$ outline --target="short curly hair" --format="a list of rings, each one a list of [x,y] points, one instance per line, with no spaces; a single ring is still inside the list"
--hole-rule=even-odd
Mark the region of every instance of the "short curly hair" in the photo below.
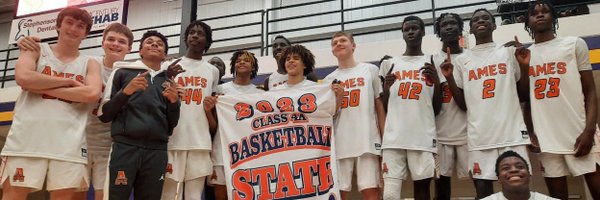
[[[425,26],[424,22],[421,18],[417,16],[411,15],[412,16],[408,16],[405,18],[404,19],[401,26],[404,27],[404,24],[410,21],[417,21],[419,25],[421,30],[424,31],[425,31]],[[403,29],[403,28],[402,28],[403,33],[404,32]]]
[[[251,75],[251,79],[254,79],[257,75],[258,70],[259,66],[258,65],[258,61],[254,54],[248,51],[244,50],[239,50],[234,53],[231,59],[230,66],[230,73],[233,75],[235,72],[235,64],[238,58],[245,56],[249,57],[251,60],[251,64],[253,67],[253,69]]]
[[[312,52],[302,45],[293,45],[291,46],[286,48],[282,54],[281,58],[279,59],[278,64],[281,66],[285,66],[286,60],[287,57],[294,54],[299,55],[303,63],[305,66],[304,73],[303,73],[305,76],[310,73],[313,72],[315,66],[315,62],[314,55],[311,53]],[[286,72],[287,74],[287,69]]]
[[[523,161],[526,166],[526,167],[529,172],[529,165],[526,159],[516,152],[511,150],[510,150],[503,152],[497,159],[495,164],[495,168],[496,176],[499,176],[500,167],[499,166],[500,162],[506,158],[511,157],[516,157]]]
[[[155,36],[161,39],[165,46],[164,51],[165,54],[168,54],[168,50],[169,48],[168,44],[167,39],[164,35],[159,32],[155,30],[150,30],[146,32],[145,32],[142,37],[140,41],[139,51],[140,50],[141,50],[143,46],[144,41],[149,37],[154,36]]]

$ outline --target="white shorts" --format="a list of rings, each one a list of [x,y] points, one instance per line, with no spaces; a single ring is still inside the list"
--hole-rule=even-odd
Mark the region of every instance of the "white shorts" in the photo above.
[[[439,171],[440,175],[448,177],[452,177],[454,168],[455,166],[456,168],[457,175],[459,179],[469,178],[469,174],[468,172],[469,168],[468,155],[468,145],[450,145],[440,144],[438,147],[438,151]]]
[[[95,152],[89,152],[88,155],[88,162],[87,166],[86,166],[89,177],[91,178],[91,182],[94,187],[94,190],[102,190],[104,187],[104,183],[106,179],[106,176],[108,164],[108,160],[110,153],[110,152],[103,153]]]
[[[540,162],[540,166],[543,176],[552,178],[555,177],[561,177],[569,175],[578,176],[596,171],[596,166],[597,160],[596,156],[600,153],[591,153],[585,156],[576,158],[573,154],[561,154],[543,153],[538,154],[538,158]]]
[[[409,172],[410,170],[412,181],[421,180],[434,177],[435,173],[435,163],[433,153],[431,152],[415,150],[397,149],[383,149],[382,154],[383,158],[382,167],[383,178],[392,178],[405,180],[407,176],[407,168]]]
[[[529,166],[529,170],[531,173],[531,164],[526,146],[527,145],[520,145],[516,146],[504,147],[482,150],[469,151],[469,171],[471,174],[473,179],[493,180],[497,180],[496,169],[496,161],[500,154],[505,153],[503,152],[511,150],[522,156],[527,162]]]
[[[226,181],[224,171],[224,166],[214,166],[213,169],[212,176],[211,174],[208,178],[208,183],[211,185],[219,185],[224,186],[226,185]]]
[[[196,179],[197,178],[210,175],[212,174],[212,162],[209,150],[168,150],[168,162],[166,172],[166,177],[178,182]]]
[[[8,180],[11,186],[32,188],[34,191],[41,190],[46,182],[46,189],[49,191],[65,189],[76,189],[80,190],[88,187],[89,183],[89,178],[86,169],[85,164],[42,158],[6,156],[8,157],[2,157],[1,172],[1,184]]]
[[[338,171],[339,189],[342,191],[347,191],[347,192],[352,190],[352,180],[354,169],[356,169],[357,179],[357,184],[359,191],[366,189],[374,188],[378,188],[381,184],[380,183],[380,165],[379,156],[368,153],[365,153],[359,157],[347,158],[337,160],[338,167]]]

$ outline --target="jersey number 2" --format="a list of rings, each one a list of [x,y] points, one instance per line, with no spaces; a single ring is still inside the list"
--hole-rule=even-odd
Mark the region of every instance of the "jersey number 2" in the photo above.
[[[495,96],[495,91],[494,93],[496,81],[495,79],[488,79],[483,82],[483,88],[482,99],[484,99],[491,98]]]

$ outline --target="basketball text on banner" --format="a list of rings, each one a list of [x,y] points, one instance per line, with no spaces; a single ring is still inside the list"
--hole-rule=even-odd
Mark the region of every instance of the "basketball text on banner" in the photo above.
[[[295,89],[281,90],[258,94],[229,96],[227,95],[218,97],[217,109],[221,142],[224,148],[223,158],[229,199],[322,199],[329,200],[340,199],[339,193],[336,182],[336,166],[332,124],[335,111],[335,96],[329,85],[325,84]]]

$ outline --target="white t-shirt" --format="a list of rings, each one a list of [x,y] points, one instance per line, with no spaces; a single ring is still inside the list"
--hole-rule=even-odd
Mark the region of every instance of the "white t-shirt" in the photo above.
[[[529,200],[556,200],[556,199],[545,195],[540,193],[535,192],[531,192]],[[502,192],[498,192],[482,199],[483,200],[508,200],[503,194]]]
[[[110,150],[112,142],[111,133],[111,122],[105,123],[100,121],[97,115],[98,109],[101,102],[102,98],[99,98],[98,103],[91,105],[93,109],[88,116],[89,117],[87,125],[85,130],[86,134],[88,150],[89,152],[98,153],[108,153]],[[93,57],[100,64],[101,68],[101,74],[103,82],[103,93],[106,84],[113,70],[113,69],[105,66],[103,60],[104,57]]]
[[[14,111],[13,123],[6,138],[6,142],[1,154],[3,156],[11,156],[43,158],[87,164],[87,154],[85,134],[85,129],[91,108],[90,104],[73,102],[46,95],[42,95],[26,91],[22,91],[16,102]],[[47,43],[41,43],[40,56],[37,62],[36,71],[42,74],[63,77],[69,77],[83,83],[86,77],[89,57],[82,55],[69,63],[64,63],[56,58],[56,57]]]
[[[292,88],[301,89],[302,87],[315,85],[318,83],[308,80],[305,78],[302,82],[295,84],[291,85],[286,82],[273,88],[270,88],[270,90],[279,90]]]
[[[269,84],[268,88],[270,89],[275,88],[286,83],[288,79],[288,75],[286,74],[280,74],[279,72],[275,71],[268,77],[269,79],[268,84]]]
[[[175,83],[184,87],[184,97],[181,98],[181,104],[180,119],[169,140],[168,147],[169,150],[212,150],[212,143],[210,135],[208,121],[204,110],[203,103],[204,97],[212,95],[217,87],[219,79],[219,70],[205,60],[194,60],[183,56],[181,60],[178,64],[186,71],[175,76]],[[162,66],[167,66],[171,63],[166,63]]]
[[[238,85],[231,81],[226,83],[222,84],[217,87],[217,93],[225,95],[243,95],[247,94],[262,93],[266,91],[259,89],[257,90],[256,85],[252,84],[246,85]],[[222,147],[221,140],[221,135],[218,129],[215,135],[214,142],[211,154],[213,165],[218,166],[224,166],[223,159],[223,152],[224,148]]]
[[[559,154],[574,154],[574,145],[577,138],[585,128],[586,122],[586,117],[584,97],[581,81],[580,71],[587,71],[592,69],[589,59],[589,51],[586,44],[581,38],[573,37],[560,37],[552,40],[541,43],[534,44],[529,47],[531,51],[530,72],[530,96],[532,115],[535,133],[537,134],[541,150],[544,152]]]
[[[443,84],[442,93],[442,103],[441,108],[436,118],[436,123],[437,135],[439,143],[449,145],[463,145],[467,144],[467,114],[457,105],[453,96],[447,84]],[[438,71],[438,76],[443,77],[440,66],[447,57],[446,53],[440,50],[437,54],[434,55],[434,62]],[[454,61],[459,54],[451,54],[451,61]]]
[[[338,114],[335,123],[336,157],[340,159],[360,156],[365,153],[369,153],[380,156],[381,138],[377,124],[377,117],[375,107],[375,98],[378,98],[382,90],[381,81],[378,75],[378,68],[374,65],[366,63],[360,63],[353,67],[344,69],[338,68],[334,71],[324,78],[324,83],[331,84],[334,79],[340,80],[344,90],[342,108]]]
[[[464,89],[465,102],[467,107],[468,135],[468,142],[469,150],[481,150],[512,146],[528,144],[530,143],[528,134],[525,126],[517,92],[517,82],[520,77],[519,65],[514,55],[515,48],[499,46],[492,42],[478,45],[457,57],[454,70],[457,86]]]
[[[425,82],[425,77],[421,75],[421,69],[426,62],[430,62],[431,56],[427,55],[421,56],[406,56],[394,57],[383,62],[380,69],[380,75],[384,77],[393,65],[392,74],[396,75],[396,80],[390,89],[390,96],[388,102],[388,108],[383,139],[382,149],[404,149],[436,152],[437,145],[435,119],[432,100],[434,92],[434,84]]]

